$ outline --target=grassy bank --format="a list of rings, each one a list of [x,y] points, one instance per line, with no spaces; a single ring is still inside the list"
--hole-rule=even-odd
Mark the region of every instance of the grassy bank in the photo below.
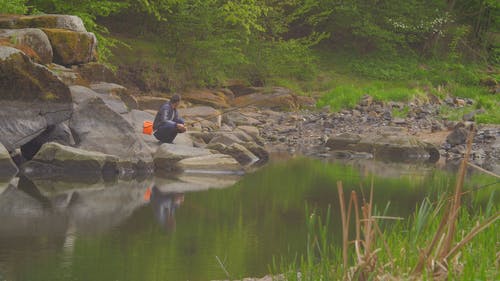
[[[427,101],[431,95],[443,100],[448,97],[456,97],[464,99],[472,99],[474,103],[459,109],[449,107],[444,105],[441,110],[442,117],[451,120],[460,120],[464,114],[482,109],[476,117],[478,123],[500,124],[500,113],[497,109],[500,104],[500,99],[497,94],[493,94],[487,85],[487,81],[500,81],[500,71],[485,64],[469,63],[444,58],[443,60],[419,58],[415,56],[361,55],[345,52],[336,53],[317,51],[316,56],[318,62],[318,72],[315,79],[309,81],[283,80],[278,79],[273,82],[279,85],[290,87],[297,92],[318,97],[318,107],[328,106],[331,110],[336,111],[346,108],[353,108],[363,95],[367,94],[381,101]]]
[[[342,248],[334,246],[332,242],[333,238],[328,231],[328,216],[324,220],[315,213],[310,213],[307,225],[309,232],[306,254],[293,260],[278,258],[271,267],[273,276],[285,272],[287,280],[498,280],[500,273],[498,266],[498,236],[500,225],[497,221],[500,215],[498,207],[491,203],[485,209],[478,209],[473,212],[461,209],[456,226],[456,234],[453,238],[452,246],[464,244],[444,262],[440,258],[438,253],[444,246],[444,235],[440,229],[442,217],[446,215],[446,195],[442,193],[442,199],[436,202],[425,199],[411,218],[400,221],[380,218],[384,214],[374,213],[371,217],[378,217],[371,230],[372,238],[371,244],[367,249],[366,222],[358,222],[362,230],[358,241],[353,233],[349,235],[347,266],[343,266],[343,257]],[[423,263],[423,268],[418,268],[422,254],[439,233],[440,235],[429,256]],[[480,227],[493,220],[497,220],[469,240],[469,236],[477,232]]]

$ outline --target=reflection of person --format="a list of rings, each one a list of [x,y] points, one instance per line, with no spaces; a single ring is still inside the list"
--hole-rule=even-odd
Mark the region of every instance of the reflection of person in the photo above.
[[[184,201],[184,193],[163,193],[154,185],[151,190],[147,189],[150,193],[147,199],[151,202],[153,208],[154,214],[156,218],[162,227],[167,231],[171,231],[175,229],[176,225],[175,215],[175,211]]]
[[[178,133],[183,133],[186,131],[186,127],[184,125],[184,120],[178,116],[177,108],[180,103],[181,98],[179,94],[174,94],[169,101],[163,104],[158,111],[155,117],[153,124],[154,136],[162,142],[167,143],[172,143]]]

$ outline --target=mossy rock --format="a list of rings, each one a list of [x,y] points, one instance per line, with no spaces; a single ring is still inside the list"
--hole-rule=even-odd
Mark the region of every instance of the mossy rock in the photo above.
[[[55,76],[45,67],[35,63],[20,50],[10,47],[0,46],[0,140],[9,152],[30,141],[47,128],[47,126],[54,125],[69,119],[72,111],[72,97],[68,87]]]
[[[0,46],[0,87],[3,91],[0,91],[0,99],[5,100],[20,100],[32,102],[35,101],[61,102],[72,102],[71,95],[68,87],[64,84],[46,68],[40,65],[35,64],[21,51],[11,47]]]
[[[45,33],[39,29],[31,28],[27,28],[23,29],[8,29],[0,30],[0,45],[13,47],[22,51],[36,62],[44,64],[48,64],[52,62],[53,53],[51,45],[49,40]]]
[[[86,63],[96,60],[96,55],[97,39],[93,33],[83,32],[78,32],[62,29],[50,29],[44,28],[43,30],[50,40],[54,54],[54,62],[65,66]]]
[[[57,28],[70,30],[78,32],[87,32],[82,21],[79,17],[71,15],[65,15],[47,14],[45,15],[33,15],[29,16],[17,15],[0,15],[0,28],[13,28],[17,29],[22,28]]]

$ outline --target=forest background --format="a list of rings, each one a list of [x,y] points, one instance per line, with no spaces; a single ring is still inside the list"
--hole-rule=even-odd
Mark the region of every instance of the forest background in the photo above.
[[[318,101],[318,107],[328,106],[333,110],[353,107],[363,95],[368,94],[381,101],[395,101],[424,100],[433,95],[439,98],[457,97],[474,99],[474,104],[461,110],[442,108],[443,118],[458,119],[465,113],[481,109],[476,118],[477,122],[500,124],[499,99],[500,85],[500,1],[494,0],[222,0],[1,0],[0,13],[33,14],[48,13],[71,14],[81,17],[89,31],[96,33],[99,41],[99,60],[113,67],[124,80],[134,85],[142,92],[152,94],[178,91],[192,87],[218,87],[236,81],[254,86],[282,86],[290,88],[299,94],[314,96]]]

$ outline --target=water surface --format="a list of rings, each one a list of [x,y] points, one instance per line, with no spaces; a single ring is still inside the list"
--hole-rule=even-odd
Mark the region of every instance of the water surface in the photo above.
[[[179,180],[155,178],[139,182],[98,183],[91,185],[45,181],[36,183],[22,178],[17,189],[3,187],[0,196],[0,280],[201,280],[226,279],[226,270],[234,278],[253,276],[259,277],[268,273],[273,256],[291,257],[304,252],[306,239],[305,206],[323,213],[330,205],[333,213],[331,226],[339,231],[338,206],[336,182],[342,180],[346,195],[352,190],[367,195],[373,177],[375,191],[374,200],[380,213],[387,207],[387,215],[407,218],[428,193],[432,196],[441,189],[453,189],[454,174],[429,166],[364,162],[333,163],[305,158],[295,158],[269,164],[256,172],[248,174],[235,184],[225,187],[233,181],[221,175],[205,175],[196,179],[201,185],[193,185],[193,176],[185,175]],[[468,176],[467,189],[491,183],[493,178]],[[487,200],[487,194],[492,190],[480,189],[485,194],[474,196],[478,200]],[[342,239],[339,232],[335,239]]]

